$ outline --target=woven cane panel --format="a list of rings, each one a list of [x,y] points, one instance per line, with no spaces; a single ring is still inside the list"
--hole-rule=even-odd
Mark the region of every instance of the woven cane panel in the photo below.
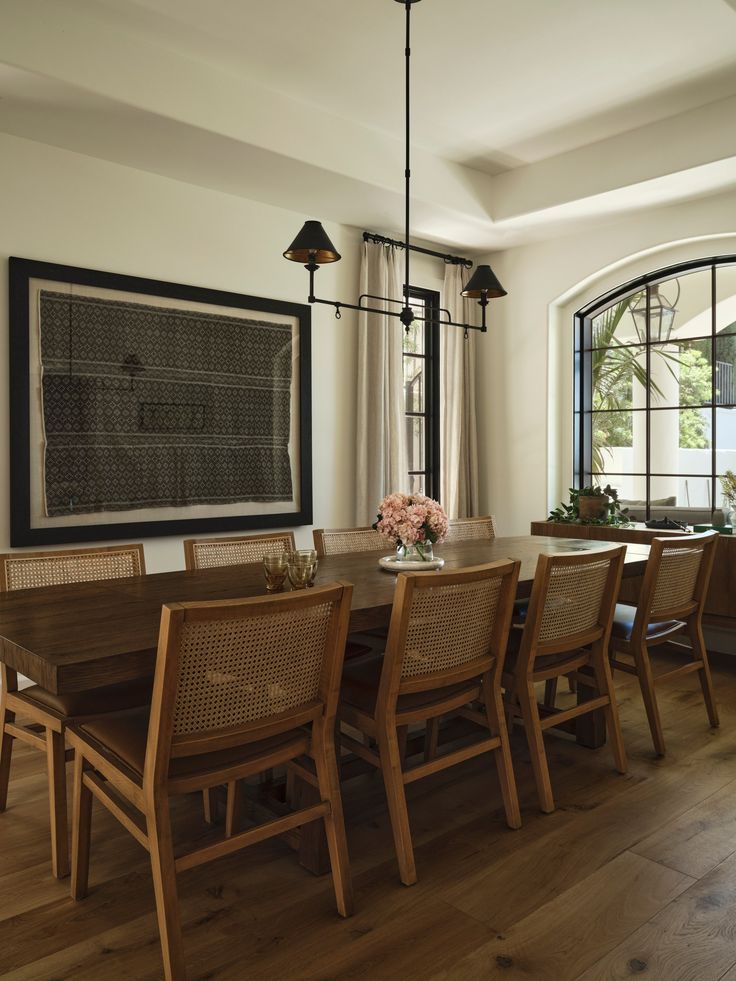
[[[446,539],[447,543],[453,543],[471,540],[493,540],[495,536],[494,527],[492,519],[458,519],[449,522],[449,531]]]
[[[180,673],[175,709],[174,733],[178,735],[195,733],[257,721],[299,706],[317,697],[327,632],[333,604],[325,603],[306,610],[233,620],[197,621],[183,624]]]
[[[61,552],[57,555],[49,556],[19,555],[5,560],[7,581],[9,590],[121,578],[140,575],[139,555],[136,550],[105,553],[73,554]]]
[[[403,678],[455,668],[474,660],[488,655],[491,634],[497,611],[502,579],[497,577],[483,581],[418,590],[414,594],[401,673]]]
[[[661,610],[672,610],[687,606],[692,602],[703,553],[702,549],[670,547],[663,550],[651,611],[654,613]]]
[[[560,565],[552,567],[548,592],[542,617],[539,641],[547,641],[565,638],[591,629],[597,624],[611,560],[604,560],[587,565]]]
[[[194,543],[193,550],[195,568],[200,569],[261,562],[265,553],[291,551],[293,547],[291,538],[288,534],[281,537],[277,536],[272,536],[261,538],[249,538],[237,541],[208,542]]]
[[[335,531],[325,531],[323,539],[325,555],[348,553],[355,551],[381,550],[385,551],[391,548],[391,543],[376,531],[370,529],[359,529]]]

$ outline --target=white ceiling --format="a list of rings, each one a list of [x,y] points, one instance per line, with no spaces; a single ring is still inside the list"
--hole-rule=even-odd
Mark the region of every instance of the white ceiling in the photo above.
[[[328,219],[395,232],[400,224],[403,177],[403,4],[383,0],[95,0],[0,0],[0,129]],[[412,126],[415,232],[422,237],[472,249],[488,249],[552,235],[564,226],[736,186],[736,11],[725,0],[425,0],[412,7]]]

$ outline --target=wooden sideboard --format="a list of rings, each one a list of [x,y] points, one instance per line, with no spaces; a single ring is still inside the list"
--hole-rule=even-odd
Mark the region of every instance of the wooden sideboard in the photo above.
[[[705,621],[715,627],[736,630],[736,536],[722,535],[718,541],[712,576],[705,609]],[[530,534],[567,538],[581,538],[595,540],[649,544],[654,537],[666,537],[682,533],[668,531],[648,529],[642,524],[635,524],[625,528],[599,525],[579,525],[545,521],[532,521]],[[635,602],[642,579],[637,576],[622,583],[621,599]]]

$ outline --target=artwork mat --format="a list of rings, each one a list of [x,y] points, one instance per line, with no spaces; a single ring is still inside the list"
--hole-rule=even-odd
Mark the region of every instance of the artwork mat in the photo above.
[[[44,544],[206,532],[309,524],[312,520],[311,451],[311,407],[310,308],[304,305],[64,266],[11,258],[11,545]],[[44,442],[41,383],[39,302],[42,289],[103,298],[230,317],[265,320],[292,327],[292,361],[289,453],[293,492],[291,501],[243,502],[156,507],[47,517],[42,506]]]

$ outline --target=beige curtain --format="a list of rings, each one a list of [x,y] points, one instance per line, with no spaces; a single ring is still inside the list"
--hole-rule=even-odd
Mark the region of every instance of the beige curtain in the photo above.
[[[479,501],[478,468],[478,448],[476,414],[475,366],[477,331],[470,331],[466,340],[462,329],[454,327],[440,327],[441,345],[440,392],[441,501],[450,519],[478,515]],[[459,323],[477,323],[477,301],[464,299],[460,294],[468,278],[468,271],[460,265],[447,264],[445,270],[441,305],[449,310],[452,320]]]
[[[360,313],[358,327],[356,520],[358,525],[367,525],[375,521],[378,504],[387,493],[408,491],[408,471],[402,361],[403,327],[398,318],[376,314]],[[360,293],[401,299],[403,287],[400,256],[394,247],[364,241],[361,262]],[[368,300],[371,306],[383,309],[399,309],[398,304],[387,305],[375,300]]]

